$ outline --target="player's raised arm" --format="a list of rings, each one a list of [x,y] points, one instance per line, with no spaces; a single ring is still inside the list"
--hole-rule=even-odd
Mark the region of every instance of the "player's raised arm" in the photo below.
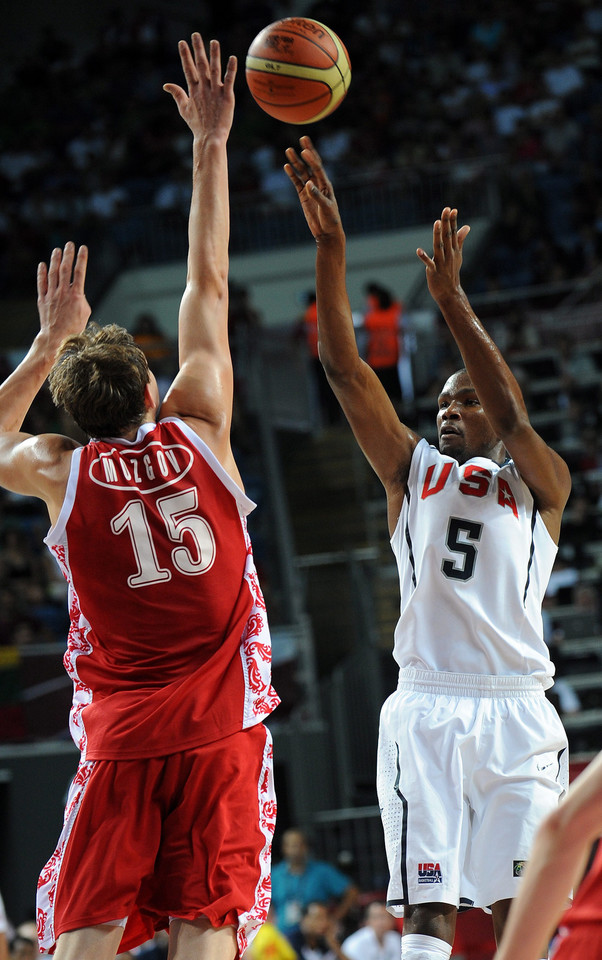
[[[208,59],[200,33],[192,35],[192,49],[184,40],[179,43],[179,51],[188,91],[175,84],[165,84],[164,89],[172,95],[180,113],[193,134],[193,172],[191,205],[189,219],[189,247],[186,288],[180,305],[178,338],[180,370],[163,404],[162,416],[176,415],[190,420],[192,425],[212,447],[222,462],[229,457],[229,436],[232,408],[233,376],[228,340],[228,272],[229,204],[227,157],[227,141],[233,120],[236,59],[230,56],[223,77],[219,42],[212,40]]]
[[[85,296],[84,288],[88,252],[86,247],[80,247],[76,257],[74,243],[68,242],[63,250],[57,248],[53,250],[49,265],[39,263],[37,276],[38,306],[40,329],[24,359],[0,387],[0,485],[22,494],[39,496],[47,500],[52,499],[55,491],[52,477],[54,461],[63,449],[72,449],[76,444],[68,438],[48,435],[37,437],[21,432],[23,422],[34,400],[52,368],[58,349],[65,338],[84,330],[90,315],[90,308]],[[62,496],[62,489],[56,492],[57,502]]]
[[[416,253],[425,265],[429,291],[437,304],[457,344],[480,402],[492,428],[505,446],[535,498],[537,506],[552,537],[558,541],[562,513],[570,491],[570,474],[563,459],[548,446],[531,425],[519,385],[498,348],[486,331],[474,312],[460,282],[460,270],[462,263],[462,248],[470,227],[457,227],[457,210],[446,207],[433,227],[433,254],[431,258],[422,248]]]
[[[320,158],[309,137],[303,136],[300,141],[300,154],[290,147],[286,152],[287,160],[285,170],[297,191],[302,209],[317,246],[316,261],[316,290],[318,309],[319,355],[330,383],[364,453],[387,490],[390,517],[396,522],[410,460],[418,437],[400,421],[387,393],[374,372],[359,356],[346,285],[346,239],[333,189],[324,169]]]

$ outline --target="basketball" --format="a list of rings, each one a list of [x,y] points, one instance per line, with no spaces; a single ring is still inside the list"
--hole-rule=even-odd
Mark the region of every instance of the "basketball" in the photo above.
[[[289,17],[277,21],[264,28],[251,43],[246,59],[246,80],[253,98],[266,113],[278,120],[293,124],[306,124],[318,121],[332,113],[340,104],[347,92],[351,77],[351,68],[347,50],[338,36],[329,28],[316,20],[298,17]]]

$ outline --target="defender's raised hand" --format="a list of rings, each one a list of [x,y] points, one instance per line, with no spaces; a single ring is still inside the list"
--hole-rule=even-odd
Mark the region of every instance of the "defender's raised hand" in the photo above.
[[[297,191],[301,205],[309,227],[314,237],[318,242],[331,236],[342,234],[342,227],[337,203],[332,185],[326,174],[320,157],[309,136],[302,136],[300,140],[301,151],[299,155],[294,148],[288,148],[285,152],[288,161],[283,168]]]
[[[210,52],[208,61],[203,41],[200,33],[194,33],[191,38],[192,50],[186,41],[180,41],[178,46],[183,70],[188,88],[188,94],[179,84],[165,83],[162,89],[171,94],[177,105],[180,114],[190,128],[196,139],[213,136],[226,141],[231,128],[234,111],[234,84],[237,68],[237,59],[233,56],[229,57],[224,76],[222,80],[220,43],[216,40],[211,40],[209,46]]]
[[[87,247],[81,246],[75,258],[75,245],[70,240],[63,250],[55,248],[52,253],[48,267],[44,262],[39,264],[37,274],[37,303],[40,320],[40,334],[46,336],[52,345],[58,347],[65,337],[82,332],[85,328],[91,312],[84,290],[88,253]]]

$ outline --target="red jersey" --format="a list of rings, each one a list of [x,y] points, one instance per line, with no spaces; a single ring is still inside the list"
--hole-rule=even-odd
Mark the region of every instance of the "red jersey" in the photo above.
[[[85,759],[123,759],[162,756],[213,741],[263,720],[280,702],[271,685],[271,649],[265,606],[256,573],[245,518],[256,505],[243,493],[199,436],[180,419],[142,424],[135,440],[94,440],[74,451],[64,503],[58,520],[45,539],[69,584],[70,629],[64,663],[75,687],[69,727]]]
[[[592,864],[578,888],[572,905],[564,914],[560,924],[560,929],[567,928],[569,931],[584,924],[602,924],[602,842],[600,842]]]

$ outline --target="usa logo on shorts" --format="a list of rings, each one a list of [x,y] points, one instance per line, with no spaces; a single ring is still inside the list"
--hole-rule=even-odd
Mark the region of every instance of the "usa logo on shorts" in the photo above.
[[[442,875],[440,863],[434,863],[418,863],[418,884],[429,884],[442,883]]]

